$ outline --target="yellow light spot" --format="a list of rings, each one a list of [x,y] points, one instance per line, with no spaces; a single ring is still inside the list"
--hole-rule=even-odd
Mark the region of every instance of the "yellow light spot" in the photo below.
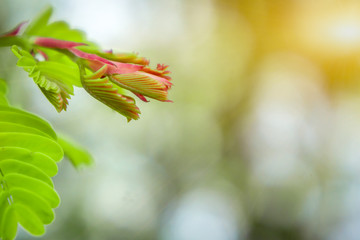
[[[296,29],[297,31],[296,35],[300,36],[297,40],[298,42],[303,44],[311,51],[327,55],[345,55],[358,53],[360,50],[360,15],[355,15],[346,11],[342,12],[325,12],[320,15],[315,13],[299,16],[298,21],[299,25]]]
[[[348,44],[355,45],[359,45],[360,41],[360,20],[347,21],[343,21],[339,20],[340,21],[334,21],[333,25],[331,26],[330,27],[328,36],[332,42],[339,44],[350,45]]]

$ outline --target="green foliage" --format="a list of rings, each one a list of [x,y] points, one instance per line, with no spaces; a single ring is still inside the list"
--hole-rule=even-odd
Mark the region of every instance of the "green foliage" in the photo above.
[[[78,168],[84,165],[87,166],[92,164],[93,163],[93,159],[89,152],[87,151],[76,143],[64,136],[60,136],[62,137],[58,137],[58,142],[63,149],[66,156],[70,161],[73,165],[74,167]]]
[[[52,14],[53,8],[49,7],[43,11],[34,21],[32,21],[23,34],[30,36],[37,36],[48,37],[65,40],[80,42],[86,42],[86,38],[84,32],[75,29],[71,29],[67,23],[63,21],[56,21],[49,24],[49,20]]]
[[[29,24],[23,34],[19,35],[22,23],[9,32],[0,36],[0,47],[9,46],[18,59],[17,66],[23,68],[34,81],[45,96],[58,112],[67,109],[70,97],[74,92],[74,87],[82,87],[93,97],[126,117],[128,121],[139,118],[140,111],[133,98],[122,94],[123,89],[128,89],[141,99],[147,101],[143,95],[162,101],[167,101],[167,91],[171,85],[169,76],[164,76],[170,72],[164,70],[168,67],[159,63],[155,71],[148,67],[149,61],[132,53],[124,53],[118,54],[111,51],[102,51],[93,43],[88,41],[82,31],[70,28],[68,24],[62,21],[49,22],[53,9],[48,8]],[[57,164],[65,155],[76,168],[85,165],[90,165],[93,161],[91,155],[84,149],[65,137],[58,138],[56,133],[49,123],[35,115],[10,106],[6,97],[6,83],[0,79],[0,238],[4,240],[11,240],[15,238],[17,230],[19,224],[30,233],[34,235],[42,235],[45,231],[44,225],[51,223],[54,218],[54,209],[59,205],[60,201],[51,178],[58,172]],[[111,81],[113,75],[124,75],[116,77],[116,81]],[[127,85],[123,82],[131,83],[132,88]]]
[[[35,35],[38,33],[39,29],[45,28],[52,14],[53,10],[51,7],[48,7],[31,22],[25,31],[25,34],[28,35]]]
[[[62,159],[64,154],[63,150],[58,143],[56,134],[52,127],[45,121],[37,116],[21,110],[8,106],[6,101],[0,107],[0,202],[0,237],[3,239],[14,239],[16,235],[18,223],[22,225],[24,229],[34,235],[42,235],[45,231],[44,225],[51,223],[54,218],[54,213],[53,209],[59,205],[60,201],[58,194],[56,192],[51,178],[57,173],[57,168],[56,163]],[[6,99],[4,95],[6,91],[6,87],[4,81],[0,81],[0,93],[2,98]]]
[[[4,81],[0,79],[0,105],[8,105],[8,102],[5,96],[7,90],[5,81]]]
[[[60,204],[60,199],[54,188],[53,182],[51,178],[57,174],[58,168],[56,163],[62,159],[65,153],[68,159],[77,167],[84,164],[88,165],[92,163],[92,158],[88,152],[75,143],[66,140],[66,137],[59,138],[49,123],[35,115],[8,105],[5,95],[6,91],[6,85],[4,81],[0,79],[0,99],[6,100],[0,104],[0,220],[0,238],[4,240],[10,240],[15,238],[18,225],[19,224],[30,233],[34,235],[42,235],[45,231],[44,225],[50,224],[54,219],[54,209]]]
[[[88,41],[82,31],[70,28],[68,24],[62,21],[49,22],[52,11],[49,7],[29,25],[23,34],[19,35],[19,31],[24,22],[8,33],[0,37],[0,46],[11,46],[12,51],[19,59],[17,65],[25,70],[38,86],[45,96],[55,108],[59,112],[66,110],[74,87],[82,87],[93,97],[124,116],[129,120],[139,119],[140,111],[133,97],[122,95],[124,88],[142,100],[147,102],[146,96],[161,101],[169,102],[167,92],[171,87],[170,78],[166,69],[168,65],[158,64],[156,69],[150,69],[148,60],[133,53],[114,53],[110,51],[103,51],[93,43]],[[104,66],[103,72],[95,78],[88,78],[87,76],[95,73]]]
[[[81,87],[78,68],[76,64],[63,54],[53,50],[39,47],[28,49],[17,46],[15,41],[12,47],[12,51],[19,59],[17,65],[25,70],[38,86],[45,96],[58,112],[60,112],[67,109],[68,101],[73,93],[73,86]],[[90,45],[95,45],[87,41],[83,32],[78,30],[71,29],[68,24],[62,21],[58,21],[48,24],[50,18],[52,13],[52,8],[49,7],[34,20],[29,25],[23,34],[24,38],[30,38],[34,36],[48,37],[72,41],[85,42]],[[38,61],[34,56],[42,54],[47,57],[47,61]],[[14,41],[16,36],[13,37]]]
[[[59,112],[67,109],[68,100],[73,93],[73,85],[79,86],[80,83],[79,78],[79,74],[78,70],[75,66],[55,61],[47,61],[39,62],[28,52],[24,50],[20,49],[16,46],[13,46],[12,49],[13,53],[19,58],[17,65],[21,67],[29,73],[29,77],[32,77],[41,90],[50,102],[56,109]]]
[[[25,29],[24,35],[29,36],[34,36],[49,37],[64,40],[79,42],[84,42],[91,45],[95,44],[88,42],[83,31],[72,29],[70,27],[66,22],[62,21],[56,21],[49,24],[49,20],[52,14],[53,10],[51,7],[48,7],[34,20],[30,23],[26,30]]]

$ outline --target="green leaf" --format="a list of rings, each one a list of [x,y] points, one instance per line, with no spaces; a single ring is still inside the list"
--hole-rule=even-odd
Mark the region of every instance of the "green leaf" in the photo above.
[[[17,229],[17,224],[18,222],[27,230],[34,235],[40,235],[45,233],[45,229],[41,220],[32,210],[25,205],[13,202],[11,205],[7,206],[2,216],[0,232],[0,236],[2,236],[4,240],[9,239],[14,239],[16,235]]]
[[[2,216],[1,226],[0,233],[2,237],[2,239],[7,240],[11,240],[15,238],[17,231],[17,220],[14,209],[10,207],[6,207],[4,212]]]
[[[38,36],[45,37],[49,37],[64,40],[78,42],[86,42],[86,40],[85,33],[82,31],[74,29],[71,29],[69,25],[66,22],[62,21],[56,21],[40,29],[39,30],[36,35]]]
[[[24,33],[24,34],[29,35],[36,35],[40,30],[46,26],[51,16],[53,11],[52,7],[48,7],[42,12],[29,24]]]
[[[4,175],[12,173],[17,173],[29,176],[40,180],[46,183],[50,186],[53,187],[53,183],[50,177],[43,172],[42,170],[31,164],[23,162],[23,161],[11,159],[0,160],[0,168],[2,172]]]
[[[50,81],[46,78],[40,75],[36,75],[40,77],[35,80],[35,81],[38,85],[40,89],[45,96],[58,112],[60,112],[67,109],[68,101],[69,97],[70,99],[70,94],[61,86],[56,84],[56,83]]]
[[[32,77],[34,81],[38,86],[45,96],[58,112],[61,112],[62,110],[66,110],[68,104],[68,100],[73,93],[73,85],[77,86],[81,86],[78,69],[74,64],[69,64],[60,62],[52,61],[47,61],[39,62],[28,52],[17,47],[18,46],[13,46],[12,49],[13,53],[19,58],[17,65],[21,67],[29,73],[29,77]]]
[[[0,78],[0,95],[5,95],[7,92],[7,84],[6,84],[5,80],[4,80]]]
[[[24,205],[16,203],[15,203],[11,206],[14,211],[16,215],[17,221],[27,230],[32,234],[37,236],[41,235],[45,233],[45,229],[43,224],[42,222],[34,212]]]
[[[78,168],[82,166],[83,165],[90,165],[93,163],[93,159],[89,152],[82,147],[67,138],[62,136],[58,138],[58,142],[63,149],[66,157],[70,160],[74,167]]]
[[[5,95],[6,95],[7,89],[6,82],[2,79],[0,77],[0,106],[3,105],[8,105],[8,101]]]
[[[61,79],[62,82],[66,83],[67,86],[71,86],[74,85],[80,87],[81,87],[81,83],[79,75],[79,71],[76,65],[73,65],[65,64],[57,62],[50,61],[46,61],[44,62],[38,62],[37,66],[38,66],[40,72],[45,76],[51,79]],[[73,93],[73,89],[71,88],[67,90],[70,92]]]
[[[60,203],[60,199],[55,189],[51,178],[57,174],[58,168],[56,164],[63,158],[64,152],[75,167],[92,164],[93,160],[90,154],[81,147],[65,138],[58,139],[56,133],[48,122],[33,114],[9,106],[6,96],[6,83],[0,79],[0,240],[12,240],[16,237],[17,229],[19,224],[32,235],[41,235],[45,233],[45,225],[51,223],[54,219],[54,210]],[[83,82],[80,78],[79,69],[72,56],[64,50],[41,48],[32,43],[35,36],[39,36],[86,43],[95,50],[96,45],[87,41],[84,32],[75,29],[71,29],[67,23],[59,21],[48,24],[52,13],[52,8],[48,8],[28,25],[23,35],[0,38],[0,46],[7,46],[14,44],[11,49],[18,59],[17,65],[25,70],[38,86],[45,96],[55,108],[59,112],[66,109],[70,98],[74,91],[74,86],[83,87]],[[126,114],[138,116],[134,100],[118,93],[120,88],[110,83],[107,78],[107,83],[98,85],[97,80],[85,80],[89,91],[113,108]],[[113,86],[109,91],[100,89],[109,85]]]
[[[5,37],[0,37],[0,47],[9,47],[15,45],[21,46],[24,49],[31,49],[31,45],[30,44],[27,40],[22,37],[16,36],[7,36]]]
[[[40,169],[50,177],[52,177],[56,175],[58,171],[58,168],[55,161],[48,156],[42,153],[38,152],[33,152],[28,149],[16,147],[0,147],[0,161],[4,160],[5,159],[16,159],[33,165]]]
[[[33,21],[28,26],[24,33],[25,36],[31,36],[48,37],[71,41],[87,43],[90,46],[96,47],[94,43],[87,41],[85,34],[83,31],[76,29],[71,29],[69,25],[64,21],[57,21],[50,23],[49,22],[53,9],[50,7],[48,7]]]
[[[10,193],[15,203],[19,203],[31,209],[38,217],[41,220],[42,224],[49,224],[54,220],[55,216],[55,215],[50,205],[43,199],[38,195],[30,191],[24,189],[16,188],[12,190],[11,189]]]
[[[57,207],[60,203],[60,199],[58,195],[55,191],[53,187],[50,186],[42,181],[28,176],[23,174],[15,173],[9,173],[4,176],[3,179],[6,183],[9,191],[10,190],[17,188],[25,189],[32,192],[32,193],[36,194],[43,199],[53,208]]]
[[[29,127],[19,124],[8,122],[0,122],[0,132],[17,132],[30,133],[39,135],[44,136],[48,136],[48,135],[41,131],[35,128]]]
[[[37,135],[33,134],[23,133],[0,133],[0,143],[2,147],[16,147],[25,148],[30,150],[34,152],[40,152],[48,156],[53,159],[57,162],[63,158],[63,151],[61,147],[57,142],[50,138]]]
[[[0,96],[0,105],[8,105],[8,102],[6,97],[1,95]]]
[[[30,113],[14,108],[7,106],[0,106],[0,197],[0,239],[14,240],[19,223],[23,228],[33,235],[42,235],[45,231],[44,225],[51,223],[54,219],[54,213],[53,209],[59,205],[60,199],[54,188],[53,182],[51,178],[56,174],[58,169],[56,163],[62,159],[64,153],[61,147],[57,142],[57,137],[50,124],[39,117]],[[0,84],[0,94],[4,89]]]
[[[35,133],[42,132],[39,134],[44,135],[46,135],[56,140],[57,137],[55,132],[48,123],[43,120],[35,115],[31,115],[25,112],[17,112],[9,111],[4,107],[0,109],[0,129],[1,127],[1,123],[3,123],[9,126],[9,124],[17,124],[23,126],[28,129],[33,127],[33,130],[28,130],[23,132],[30,132]],[[12,128],[8,129],[9,130]]]

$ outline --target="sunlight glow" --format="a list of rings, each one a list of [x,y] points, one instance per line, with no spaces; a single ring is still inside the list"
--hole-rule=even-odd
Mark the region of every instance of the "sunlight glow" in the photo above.
[[[353,20],[351,21],[338,21],[334,22],[332,26],[330,26],[329,30],[329,34],[332,40],[333,41],[338,43],[339,44],[349,44],[354,45],[352,44],[358,45],[360,41],[360,20],[358,21]]]
[[[303,13],[301,15],[299,24],[297,28],[297,34],[299,43],[303,44],[306,48],[314,53],[318,53],[326,55],[342,55],[355,54],[360,51],[360,15],[356,15],[345,11],[344,12],[335,14],[328,12],[324,13],[320,16],[312,13],[307,15]]]

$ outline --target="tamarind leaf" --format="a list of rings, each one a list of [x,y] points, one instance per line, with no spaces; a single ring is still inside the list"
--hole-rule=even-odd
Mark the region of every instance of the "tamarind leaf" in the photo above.
[[[5,98],[6,91],[7,93],[7,89],[6,82],[2,79],[0,78],[0,106],[3,105],[8,105],[8,102],[6,96]]]
[[[48,7],[42,11],[28,26],[25,31],[24,34],[29,35],[36,35],[39,31],[40,30],[46,26],[51,16],[53,11],[52,7]]]
[[[53,61],[44,61],[40,62],[35,59],[29,52],[25,51],[14,45],[12,48],[13,53],[19,58],[17,65],[21,67],[29,73],[29,77],[32,77],[34,81],[38,86],[45,96],[58,112],[60,112],[67,109],[68,99],[70,99],[70,95],[73,95],[73,86],[81,86],[79,75],[79,70],[75,66],[59,62]]]
[[[46,155],[40,152],[33,152],[30,150],[25,148],[15,147],[0,147],[0,161],[8,159],[16,159],[23,162],[31,164],[36,167],[40,169],[50,177],[52,177],[56,175],[58,171],[58,168],[55,161],[53,159]]]
[[[77,144],[73,141],[64,136],[60,136],[59,138],[58,136],[58,142],[63,149],[65,155],[70,161],[74,167],[78,168],[84,165],[90,165],[93,163],[93,159],[89,152],[82,147]]]
[[[16,237],[17,229],[19,224],[31,234],[38,236],[45,233],[45,225],[51,223],[55,218],[54,209],[60,204],[60,199],[54,188],[53,180],[50,178],[56,175],[58,169],[56,163],[63,158],[63,150],[57,141],[57,137],[50,124],[37,116],[19,109],[8,106],[0,105],[0,216],[0,239],[12,240]],[[5,96],[5,88],[0,80],[0,96]]]

